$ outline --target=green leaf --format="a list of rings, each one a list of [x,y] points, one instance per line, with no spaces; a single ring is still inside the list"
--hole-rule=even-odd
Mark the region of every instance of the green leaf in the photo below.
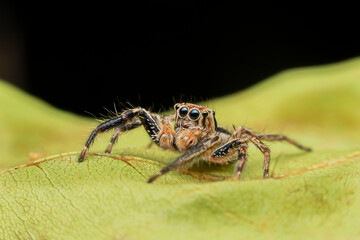
[[[0,239],[306,239],[356,239],[360,237],[358,225],[360,218],[360,160],[360,114],[358,105],[360,101],[360,58],[345,62],[324,66],[285,71],[245,91],[203,103],[215,111],[220,125],[232,129],[232,124],[245,126],[258,132],[283,134],[313,148],[314,152],[306,153],[286,143],[267,142],[271,150],[270,179],[262,180],[263,156],[255,147],[250,147],[249,156],[241,181],[232,180],[234,166],[199,163],[187,170],[173,171],[161,177],[152,184],[147,184],[146,179],[176,158],[178,154],[148,146],[149,140],[143,129],[138,129],[121,136],[111,155],[103,153],[112,133],[99,135],[83,163],[77,163],[77,157],[87,136],[97,123],[71,115],[31,101],[19,101],[18,106],[5,111],[13,120],[24,123],[22,129],[36,128],[22,137],[38,133],[45,139],[48,133],[40,129],[44,123],[57,134],[62,134],[69,143],[67,151],[76,151],[49,156],[0,172]],[[57,141],[35,142],[42,147],[55,152]],[[19,133],[8,122],[9,139],[15,139]],[[12,153],[2,148],[5,153],[4,165]],[[20,99],[24,95],[12,89],[14,96]],[[27,146],[24,142],[23,147],[31,151],[38,145]],[[22,115],[16,109],[32,109]],[[36,111],[37,118],[31,119],[31,111]],[[1,138],[1,145],[10,143]],[[83,131],[87,131],[79,135],[74,130]],[[10,106],[3,104],[0,111]],[[17,154],[16,161],[20,162],[21,157]],[[2,117],[1,122],[10,121]]]
[[[19,90],[3,81],[0,81],[0,151],[1,155],[0,160],[0,169],[16,166],[39,156],[54,154],[67,151],[76,151],[83,146],[83,139],[91,127],[93,121],[56,109],[42,101]]]

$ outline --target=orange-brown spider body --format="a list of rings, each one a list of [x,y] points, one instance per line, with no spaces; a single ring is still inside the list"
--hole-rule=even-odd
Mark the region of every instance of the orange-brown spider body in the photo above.
[[[199,158],[211,162],[223,164],[235,159],[238,163],[236,173],[236,178],[240,178],[242,170],[246,161],[246,153],[249,142],[252,142],[264,155],[264,178],[269,178],[270,150],[261,140],[274,141],[286,141],[305,151],[310,151],[311,149],[303,146],[292,140],[282,135],[273,135],[257,134],[243,127],[236,128],[232,133],[224,128],[218,126],[216,120],[214,111],[208,108],[199,105],[188,103],[178,103],[174,105],[175,112],[173,115],[161,117],[157,114],[151,113],[142,108],[129,109],[118,116],[102,123],[91,133],[79,158],[79,162],[83,161],[89,147],[94,140],[97,134],[115,128],[116,130],[106,151],[107,153],[111,152],[113,145],[121,132],[125,132],[143,125],[153,142],[163,149],[169,149],[184,154],[169,165],[164,168],[148,180],[149,184],[157,178],[178,166]],[[236,158],[233,156],[237,153]]]

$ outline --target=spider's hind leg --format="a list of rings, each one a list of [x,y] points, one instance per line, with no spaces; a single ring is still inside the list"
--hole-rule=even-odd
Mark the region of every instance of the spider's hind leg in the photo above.
[[[308,152],[312,151],[312,149],[308,147],[306,147],[287,137],[283,135],[271,134],[272,135],[260,134],[256,134],[259,139],[267,141],[285,141],[305,151],[309,151]]]

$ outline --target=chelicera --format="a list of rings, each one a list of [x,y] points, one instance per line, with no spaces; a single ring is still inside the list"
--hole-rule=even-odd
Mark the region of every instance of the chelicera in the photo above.
[[[142,125],[145,129],[153,142],[160,147],[164,149],[169,149],[183,154],[170,164],[147,180],[148,184],[152,182],[169,171],[179,166],[199,158],[214,163],[224,164],[234,160],[238,161],[236,168],[236,178],[240,179],[241,173],[247,159],[247,150],[249,141],[254,145],[264,154],[264,165],[263,178],[269,178],[270,150],[262,141],[285,141],[305,151],[311,151],[311,149],[303,146],[283,135],[271,135],[255,133],[244,127],[239,126],[232,132],[222,127],[218,126],[215,117],[215,112],[208,108],[198,105],[190,103],[177,103],[174,107],[175,113],[169,116],[162,116],[150,112],[143,108],[137,108],[126,110],[119,115],[98,125],[90,135],[78,159],[79,163],[84,160],[87,151],[97,135],[98,134],[115,128],[115,132],[112,137],[109,145],[105,152],[109,154],[120,133],[134,129]]]

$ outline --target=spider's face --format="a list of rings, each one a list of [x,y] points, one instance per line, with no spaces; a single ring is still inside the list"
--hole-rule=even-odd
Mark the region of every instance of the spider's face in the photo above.
[[[178,103],[174,105],[175,112],[176,110],[175,117],[175,130],[184,129],[194,127],[199,127],[205,130],[205,131],[214,132],[216,131],[216,127],[215,112],[208,108],[201,106],[189,103]]]

